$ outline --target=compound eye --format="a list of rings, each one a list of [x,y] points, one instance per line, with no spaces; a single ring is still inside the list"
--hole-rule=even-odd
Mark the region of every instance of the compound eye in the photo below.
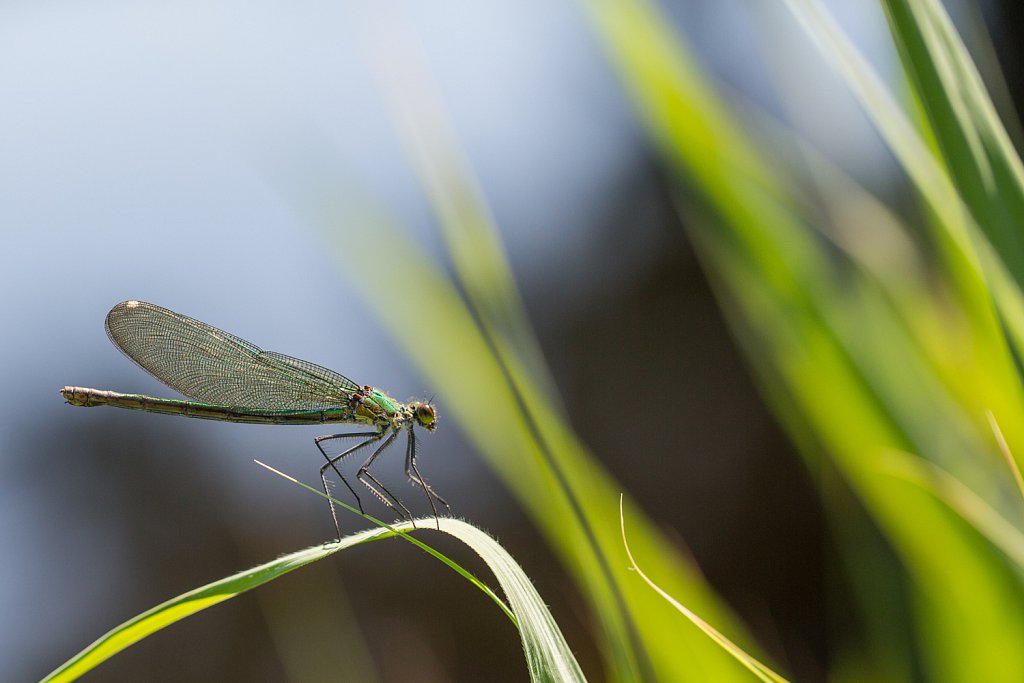
[[[421,425],[429,429],[433,429],[436,425],[436,413],[434,408],[431,404],[420,403],[415,406],[415,420]]]

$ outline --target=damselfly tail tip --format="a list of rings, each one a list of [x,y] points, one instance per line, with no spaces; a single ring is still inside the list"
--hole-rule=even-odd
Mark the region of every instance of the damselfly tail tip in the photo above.
[[[84,406],[86,407],[95,405],[90,396],[89,391],[80,387],[66,386],[59,391],[68,404],[76,406]]]

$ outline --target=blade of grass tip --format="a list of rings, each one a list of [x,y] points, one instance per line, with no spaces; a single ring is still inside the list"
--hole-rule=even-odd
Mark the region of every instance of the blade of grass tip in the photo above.
[[[788,683],[787,679],[778,674],[742,649],[692,611],[680,603],[651,580],[640,568],[633,557],[628,544],[625,528],[623,506],[623,497],[620,493],[619,513],[622,541],[625,552],[630,563],[630,569],[636,572],[642,579],[647,584],[706,634],[759,678],[764,681],[775,683]]]
[[[354,533],[335,542],[316,546],[283,556],[272,561],[213,582],[166,601],[132,618],[109,631],[56,669],[43,679],[44,683],[73,681],[124,649],[166,627],[196,613],[270,581],[284,574],[347,548],[367,542],[396,536],[400,536],[441,561],[462,576],[492,599],[510,619],[524,639],[517,615],[489,587],[455,562],[406,532],[415,528],[413,522],[390,525],[367,515],[361,515],[358,510],[340,501],[333,501],[338,505],[369,520],[379,527]],[[319,495],[323,493],[257,460],[259,465]],[[465,541],[459,533],[452,533],[457,537]],[[493,564],[485,558],[492,570]]]
[[[259,465],[295,484],[312,492],[336,504],[405,540],[444,563],[482,591],[492,599],[518,628],[518,623],[515,615],[494,591],[467,570],[440,552],[407,533],[403,527],[416,530],[415,521],[427,522],[440,521],[433,518],[424,518],[394,526],[365,513],[345,503],[327,495],[323,492],[258,460],[253,460]],[[427,528],[434,525],[428,524]]]
[[[1018,465],[991,410],[986,410],[986,416],[993,433],[995,437],[1001,453],[1014,477],[1019,492],[1024,499],[1024,478]]]
[[[518,563],[490,535],[465,522],[447,517],[437,518],[438,530],[454,536],[473,549],[491,569],[509,600],[510,607],[506,606],[494,592],[469,572],[439,552],[405,532],[406,528],[413,529],[412,522],[406,522],[394,529],[396,534],[443,562],[486,593],[502,608],[519,631],[532,681],[586,681],[585,677],[549,610]],[[323,498],[329,498],[323,492],[260,462],[259,464]],[[368,515],[360,515],[388,529],[392,527]],[[434,528],[428,524],[420,528],[428,531]],[[429,522],[434,518],[425,518],[417,521]],[[345,507],[359,514],[357,510],[346,505]]]
[[[395,534],[402,533],[387,523],[377,519],[357,509],[342,501],[330,498],[333,503]],[[295,478],[263,462],[253,459],[256,464],[285,479],[302,487],[309,488],[306,484]],[[326,498],[327,496],[321,493]]]
[[[586,681],[584,675],[550,612],[526,574],[514,559],[491,537],[481,530],[463,521],[450,518],[441,518],[441,529],[455,536],[468,545],[485,561],[500,583],[518,620],[521,638],[532,681]]]

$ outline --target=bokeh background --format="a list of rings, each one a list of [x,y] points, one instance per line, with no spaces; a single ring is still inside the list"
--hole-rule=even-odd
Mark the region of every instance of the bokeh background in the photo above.
[[[722,318],[682,228],[667,180],[584,14],[572,3],[525,2],[365,3],[4,3],[0,8],[0,278],[3,284],[0,383],[0,678],[35,680],[121,621],[183,591],[333,535],[326,504],[256,466],[255,458],[315,484],[319,456],[311,440],[325,429],[234,425],[64,405],[57,392],[65,384],[171,396],[108,343],[101,323],[110,306],[126,298],[147,300],[207,321],[268,348],[323,364],[402,399],[434,397],[441,428],[420,442],[422,471],[458,514],[495,534],[531,575],[592,681],[605,676],[586,605],[537,532],[444,412],[459,396],[437,392],[414,370],[350,283],[377,276],[389,255],[355,261],[312,224],[298,188],[309,182],[336,187],[343,215],[347,196],[369,195],[400,222],[410,242],[443,261],[444,253],[429,206],[395,126],[393,69],[422,73],[441,100],[490,207],[569,420],[584,441],[744,621],[770,656],[800,680],[826,680],[832,635],[856,640],[858,631],[811,474],[765,408]],[[392,541],[349,551],[175,625],[106,663],[85,680],[255,680],[516,681],[527,675],[511,624],[481,595],[409,545]],[[898,205],[904,182],[869,124],[783,8],[729,1],[663,3],[676,28],[693,44],[709,73],[741,108],[754,106],[781,117],[872,191]],[[1013,93],[1020,72],[1011,2],[949,7],[969,39],[984,16]],[[873,3],[837,0],[829,5],[883,74],[896,68],[883,18]],[[401,484],[401,458],[396,450],[380,468],[418,513],[427,514],[422,499]],[[484,569],[456,543],[430,538],[472,568]],[[373,229],[348,226],[345,238],[374,242]]]

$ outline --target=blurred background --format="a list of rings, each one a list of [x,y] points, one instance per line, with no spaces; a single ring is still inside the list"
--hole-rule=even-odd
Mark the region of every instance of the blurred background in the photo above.
[[[0,437],[0,665],[4,680],[36,680],[124,619],[196,586],[334,535],[325,503],[252,464],[256,458],[315,485],[320,457],[312,441],[324,428],[233,425],[65,405],[57,392],[64,384],[172,396],[109,344],[102,327],[108,309],[125,298],[150,301],[205,321],[271,349],[319,363],[403,399],[433,399],[442,418],[438,431],[420,440],[420,470],[460,516],[494,533],[535,581],[592,682],[605,679],[588,607],[533,526],[445,412],[460,396],[435,393],[350,285],[353,278],[374,278],[380,264],[353,260],[323,237],[292,190],[310,178],[337,188],[342,215],[346,196],[369,195],[400,221],[410,242],[443,262],[444,250],[426,199],[395,127],[394,101],[386,95],[389,64],[412,65],[435,88],[485,196],[572,426],[611,473],[702,573],[772,657],[801,681],[825,680],[835,639],[857,639],[858,627],[819,504],[815,479],[766,409],[722,318],[677,216],[668,182],[584,14],[572,3],[124,3],[4,3],[0,8],[0,280],[3,284]],[[93,671],[85,680],[408,681],[525,680],[522,655],[512,626],[480,593],[407,544],[386,541],[343,553],[159,632]],[[904,180],[870,126],[783,8],[731,1],[662,3],[727,97],[779,116],[874,193],[898,205]],[[830,8],[884,75],[896,68],[884,20],[874,3],[835,0]],[[1011,3],[983,2],[967,13],[948,5],[969,39],[984,15],[1011,88],[1020,80]],[[396,450],[379,467],[418,514],[429,514],[422,499],[402,484],[402,456]],[[428,539],[485,576],[482,565],[448,538]],[[642,392],[643,403],[623,406],[608,400],[623,385]],[[356,224],[344,239],[375,240]],[[363,521],[343,515],[343,526],[362,529]],[[864,543],[885,547],[871,528]]]

